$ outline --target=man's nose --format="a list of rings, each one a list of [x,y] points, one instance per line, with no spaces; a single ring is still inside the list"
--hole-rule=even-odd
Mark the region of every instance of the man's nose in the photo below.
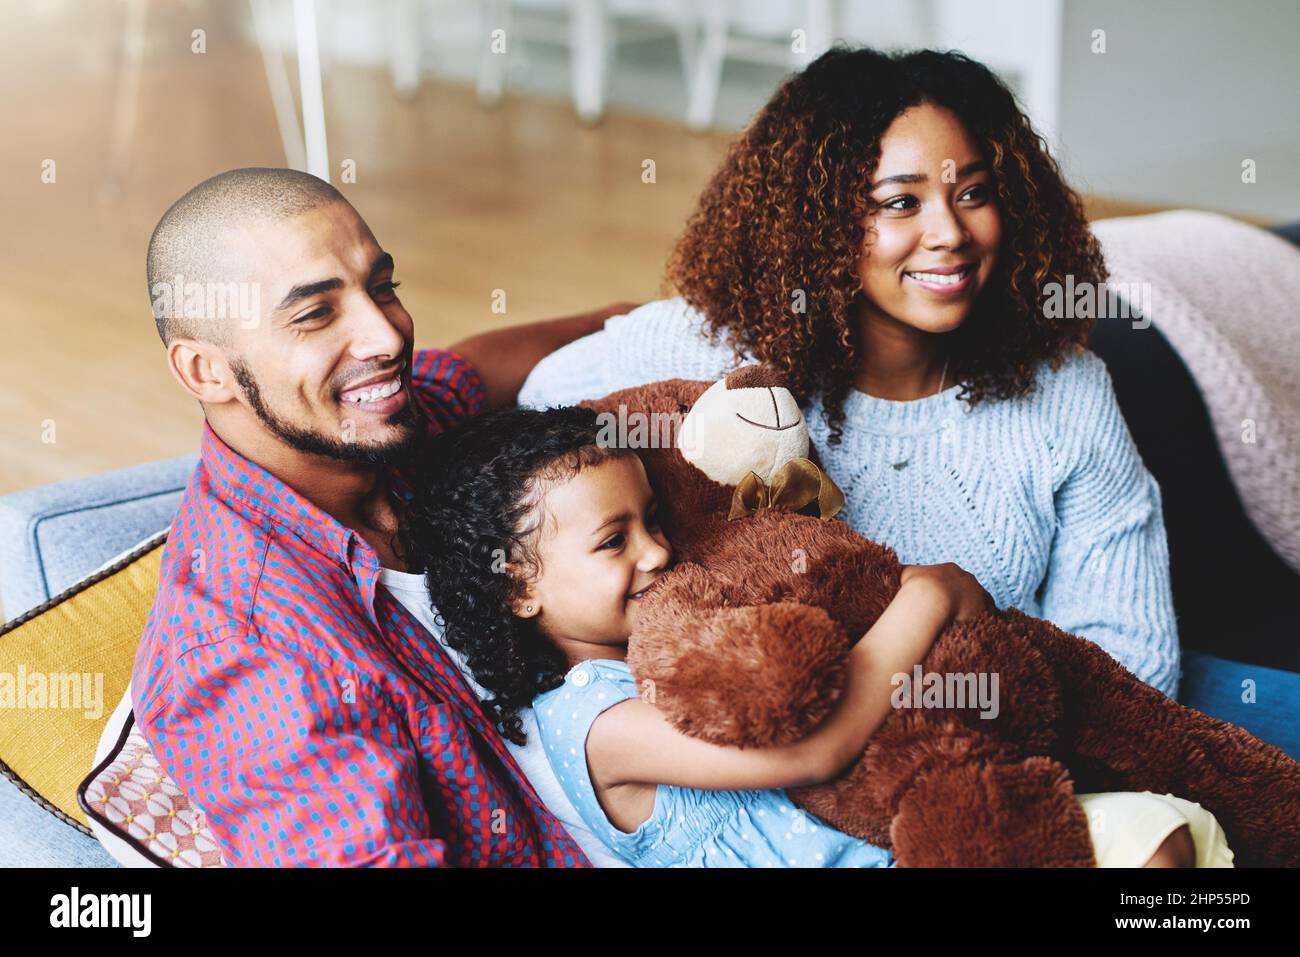
[[[375,358],[397,358],[405,352],[406,341],[402,332],[367,294],[358,298],[349,315],[349,326],[351,334],[351,351],[355,358],[363,360]]]

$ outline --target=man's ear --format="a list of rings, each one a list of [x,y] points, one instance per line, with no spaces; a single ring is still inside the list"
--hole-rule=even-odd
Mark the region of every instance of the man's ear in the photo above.
[[[530,582],[525,585],[523,593],[512,601],[512,612],[516,617],[525,618],[532,618],[541,613],[541,603],[536,594],[534,584]],[[515,562],[506,562],[502,567],[502,573],[518,577],[522,577],[523,570],[520,564]]]
[[[220,404],[237,399],[234,377],[222,350],[210,343],[188,338],[175,338],[167,347],[167,358],[169,371],[185,391],[200,402],[206,404]]]

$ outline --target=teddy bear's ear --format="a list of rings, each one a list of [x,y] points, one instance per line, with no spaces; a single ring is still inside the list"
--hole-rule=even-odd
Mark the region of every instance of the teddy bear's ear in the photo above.
[[[781,376],[769,366],[759,363],[752,363],[740,367],[726,376],[724,380],[726,389],[757,388],[784,388],[785,384]]]

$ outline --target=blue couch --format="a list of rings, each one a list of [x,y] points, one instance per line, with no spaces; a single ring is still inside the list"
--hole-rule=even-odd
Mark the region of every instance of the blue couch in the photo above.
[[[158,462],[0,497],[0,594],[7,616],[13,617],[59,593],[123,551],[169,524],[196,461],[192,456]],[[1179,701],[1244,727],[1300,759],[1300,674],[1237,662],[1185,648]],[[115,866],[97,841],[48,814],[7,779],[0,777],[0,866]],[[1259,690],[1258,703],[1243,704],[1241,690],[1244,679],[1251,679]],[[1272,636],[1279,646],[1292,640],[1293,630]]]

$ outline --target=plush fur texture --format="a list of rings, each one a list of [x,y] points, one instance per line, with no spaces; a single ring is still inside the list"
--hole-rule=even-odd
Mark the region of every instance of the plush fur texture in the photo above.
[[[788,791],[798,805],[845,832],[892,849],[901,866],[1094,866],[1095,860],[1085,814],[1073,794],[1105,790],[1148,790],[1199,802],[1218,817],[1238,865],[1300,866],[1300,763],[1241,729],[1178,704],[1131,674],[1097,645],[1012,609],[952,624],[940,635],[921,667],[927,674],[997,673],[1000,711],[994,719],[981,718],[978,708],[894,708],[857,762],[833,782]],[[638,451],[659,498],[663,526],[674,546],[674,566],[642,600],[640,623],[629,643],[628,664],[653,702],[681,731],[718,744],[764,746],[797,740],[824,719],[844,688],[846,651],[874,623],[900,587],[901,567],[893,550],[865,539],[838,521],[769,510],[735,521],[726,521],[732,488],[709,479],[668,442]],[[659,413],[680,420],[712,383],[669,379],[582,404],[610,414]]]

